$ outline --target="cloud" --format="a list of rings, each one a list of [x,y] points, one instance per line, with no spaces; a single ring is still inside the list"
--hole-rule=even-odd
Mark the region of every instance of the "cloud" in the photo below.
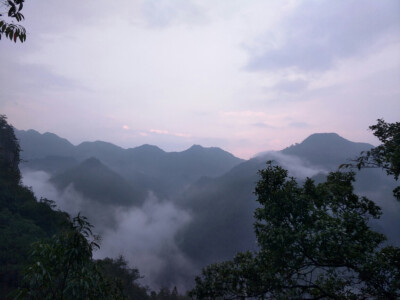
[[[162,1],[154,0],[149,0],[144,2],[142,7],[144,15],[145,16],[149,26],[156,27],[166,27],[170,25],[183,22],[192,24],[204,21],[205,16],[203,10],[196,3],[185,0],[166,0]]]
[[[230,111],[222,112],[221,115],[225,117],[243,117],[247,118],[260,117],[264,117],[267,115],[263,112],[259,111],[244,110],[242,111]]]
[[[279,152],[271,151],[266,151],[268,152],[263,152],[256,155],[256,157],[262,161],[271,160],[280,165],[285,169],[289,170],[289,175],[299,179],[304,179],[307,177],[311,177],[321,173],[326,175],[329,171],[319,167],[307,165],[306,163],[299,158],[295,156],[286,155]]]
[[[255,123],[252,125],[259,128],[263,128],[276,129],[276,127],[271,125],[264,122],[257,122],[259,123]]]
[[[59,75],[51,71],[49,68],[42,64],[23,64],[12,61],[16,59],[6,54],[5,53],[6,59],[2,59],[2,67],[0,70],[0,82],[7,82],[7,85],[4,85],[0,91],[0,97],[6,101],[15,92],[21,94],[20,89],[29,90],[31,94],[36,95],[36,96],[51,92],[60,92],[83,91],[87,91],[88,89],[84,87],[77,81],[64,76]],[[16,80],[10,80],[10,77],[14,79]]]
[[[168,134],[170,133],[166,130],[155,129],[151,129],[148,131],[152,133],[163,134]]]
[[[104,232],[101,247],[96,256],[101,257],[109,256],[115,257],[121,254],[133,264],[138,267],[141,273],[145,275],[144,283],[151,285],[154,288],[164,285],[168,286],[174,283],[183,282],[184,280],[177,278],[175,272],[169,272],[168,277],[165,277],[166,268],[170,271],[171,264],[186,274],[192,269],[192,264],[181,252],[175,243],[175,235],[177,231],[191,220],[190,215],[185,211],[177,207],[172,202],[160,201],[151,193],[148,198],[140,208],[133,208],[127,211],[122,209],[117,212],[118,226],[114,229],[110,228]]]
[[[370,51],[376,51],[373,47],[384,39],[389,39],[399,35],[400,27],[400,20],[399,16],[400,2],[394,1],[354,0],[356,1],[304,1],[293,9],[292,15],[282,21],[280,33],[270,31],[258,39],[258,45],[249,51],[250,59],[247,66],[247,70],[258,71],[275,71],[281,69],[292,69],[305,72],[319,72],[331,69],[338,60],[355,56],[359,57]]]
[[[308,81],[302,79],[299,79],[295,80],[281,80],[272,88],[278,91],[289,93],[295,93],[300,92],[306,89],[308,85]]]
[[[116,208],[111,205],[99,203],[99,202],[83,196],[80,192],[76,191],[73,185],[70,185],[62,191],[59,190],[49,182],[51,175],[43,171],[33,171],[24,169],[23,172],[23,184],[31,188],[39,200],[42,197],[55,201],[58,209],[65,211],[72,216],[74,216],[81,212],[83,213],[96,228],[97,232],[102,234],[106,228],[112,227],[113,229],[117,224],[117,220],[115,212]]]
[[[304,122],[291,122],[289,125],[289,127],[298,128],[307,128],[311,126],[308,123]]]
[[[171,202],[161,201],[151,193],[140,207],[134,207],[128,208],[102,204],[83,196],[71,185],[61,192],[56,189],[49,181],[50,175],[42,171],[23,170],[23,184],[32,188],[37,198],[43,197],[55,201],[58,209],[68,212],[72,217],[81,212],[94,227],[94,233],[100,233],[102,239],[100,249],[94,253],[95,258],[116,257],[122,254],[129,263],[130,267],[137,267],[144,277],[143,283],[155,289],[165,286],[176,285],[180,290],[184,290],[188,287],[194,276],[198,271],[180,250],[175,243],[175,235],[180,229],[191,221],[191,215]]]
[[[192,136],[189,134],[177,132],[171,132],[167,130],[154,129],[150,129],[149,132],[152,133],[167,135],[170,135],[178,137],[189,138]]]

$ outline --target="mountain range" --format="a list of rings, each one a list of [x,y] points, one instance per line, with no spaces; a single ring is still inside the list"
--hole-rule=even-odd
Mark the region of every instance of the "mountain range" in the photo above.
[[[173,235],[173,243],[196,270],[208,264],[229,259],[238,251],[253,250],[257,248],[253,231],[253,213],[257,205],[253,191],[258,178],[257,172],[265,167],[265,162],[271,160],[289,170],[289,174],[297,178],[301,183],[307,176],[318,182],[323,181],[328,172],[337,170],[339,165],[357,157],[361,152],[373,148],[371,144],[351,142],[334,133],[319,133],[311,135],[303,141],[277,152],[264,152],[249,160],[242,160],[219,148],[205,148],[196,144],[183,152],[166,152],[156,146],[148,145],[127,149],[105,142],[84,142],[76,146],[52,133],[41,134],[33,130],[24,131],[16,130],[22,151],[22,170],[46,171],[50,176],[49,182],[61,193],[71,186],[85,198],[90,199],[90,210],[98,203],[101,210],[110,208],[110,215],[118,207],[142,207],[151,193],[163,203],[169,203],[190,216],[190,221],[179,227]],[[395,182],[379,169],[358,171],[355,187],[358,192],[369,197],[381,206],[384,212],[382,220],[371,224],[388,235],[390,243],[400,244],[400,207],[391,194]],[[166,285],[177,280],[174,276],[165,275],[165,269],[160,283]],[[190,276],[177,266],[173,273],[181,279]],[[94,226],[100,226],[104,219],[93,220]]]

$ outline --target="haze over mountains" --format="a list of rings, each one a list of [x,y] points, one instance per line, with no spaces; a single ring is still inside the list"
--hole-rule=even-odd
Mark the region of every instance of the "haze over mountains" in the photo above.
[[[320,182],[329,171],[336,170],[339,165],[358,156],[360,152],[372,148],[371,144],[351,142],[333,133],[313,134],[302,142],[276,152],[264,152],[246,162],[219,148],[206,148],[196,145],[182,152],[166,152],[155,146],[148,145],[127,149],[105,142],[85,142],[76,146],[52,133],[41,134],[33,130],[25,131],[15,130],[22,149],[24,183],[31,186],[37,195],[55,200],[60,207],[71,213],[83,212],[104,238],[98,256],[114,256],[122,254],[145,275],[145,282],[153,286],[177,285],[185,289],[192,284],[194,275],[206,264],[229,259],[238,251],[256,249],[253,228],[253,212],[257,205],[252,191],[258,179],[257,170],[264,168],[266,160],[273,160],[289,170],[290,174],[301,181],[310,176]],[[384,214],[381,220],[372,225],[389,235],[390,243],[400,244],[400,206],[390,194],[395,184],[380,170],[364,170],[357,175],[356,189],[382,206]]]

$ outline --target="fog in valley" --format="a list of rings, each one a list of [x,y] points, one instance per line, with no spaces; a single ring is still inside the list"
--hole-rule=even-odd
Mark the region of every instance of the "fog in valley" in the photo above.
[[[79,145],[73,155],[77,158],[72,167],[61,164],[66,159],[55,155],[41,158],[33,157],[21,164],[23,172],[23,184],[32,188],[36,196],[54,200],[58,209],[68,212],[72,217],[80,213],[88,218],[96,234],[101,235],[101,248],[94,253],[96,258],[124,256],[131,267],[137,267],[144,277],[140,282],[154,289],[177,286],[181,290],[192,289],[194,278],[204,266],[211,263],[231,259],[236,252],[252,249],[257,250],[256,239],[253,230],[253,213],[257,205],[253,194],[258,170],[265,168],[267,160],[289,170],[289,175],[297,179],[300,184],[308,177],[322,183],[330,171],[338,170],[340,162],[347,162],[362,150],[370,148],[368,144],[350,142],[334,134],[318,134],[281,151],[269,151],[261,153],[249,160],[233,159],[230,154],[219,149],[196,147],[177,153],[159,152],[154,153],[151,148],[139,152],[134,149],[120,149],[118,154],[125,164],[114,164],[111,156],[103,155],[102,159],[109,162],[108,166],[90,156],[94,153],[101,153],[102,144],[93,144],[91,151],[81,155]],[[383,215],[381,219],[372,221],[370,225],[389,236],[388,244],[399,245],[400,227],[392,224],[400,224],[400,205],[391,195],[395,182],[391,180],[380,170],[363,170],[357,177],[356,188],[360,195],[368,197],[382,207]],[[143,171],[136,179],[147,183],[148,190],[139,192],[131,186],[115,190],[113,185],[103,180],[116,177],[122,182],[129,181],[128,161],[134,162],[136,155],[140,155],[143,166],[152,163],[151,156],[161,154],[157,163],[165,167],[152,174],[159,179],[146,181],[147,175]],[[197,175],[190,179],[178,176],[172,181],[168,160],[173,159],[175,175],[189,167],[180,161],[186,161],[188,154],[194,162],[206,154],[212,162],[212,156],[219,156],[220,168],[216,175],[211,176],[215,163],[210,164],[192,165],[191,173]],[[75,186],[77,178],[82,180],[82,165],[87,167],[84,180],[89,183],[99,178],[103,195],[100,199],[87,195],[94,195],[99,186]],[[327,161],[320,161],[317,154],[325,147],[329,147],[333,153]],[[40,169],[51,170],[58,159],[60,163],[58,171],[44,171]],[[172,193],[166,182],[173,183],[176,188]],[[27,133],[20,132],[22,147]],[[46,136],[34,134],[44,144]],[[220,170],[225,162],[225,171]],[[27,149],[24,155],[30,155]],[[123,153],[132,153],[128,157]]]
[[[0,300],[16,296],[37,299],[132,299],[138,300],[295,299],[400,299],[400,186],[400,0],[248,0],[180,0],[62,1],[0,0]]]

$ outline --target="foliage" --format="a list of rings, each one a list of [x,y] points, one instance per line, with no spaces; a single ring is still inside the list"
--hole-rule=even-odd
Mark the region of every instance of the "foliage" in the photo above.
[[[18,38],[23,43],[26,39],[26,31],[24,27],[18,24],[14,24],[13,20],[16,20],[18,22],[22,21],[25,18],[21,12],[23,8],[23,4],[25,0],[2,0],[2,5],[8,9],[6,16],[12,20],[11,23],[4,20],[0,19],[0,40],[3,34],[5,37],[16,42]],[[0,14],[0,17],[3,17],[3,14]]]
[[[7,178],[10,184],[20,184],[21,175],[19,170],[18,165],[20,161],[20,149],[18,141],[14,133],[13,127],[7,123],[7,119],[5,115],[0,115],[0,166],[3,171],[0,175],[1,179],[5,180]]]
[[[152,291],[149,298],[147,299],[154,300],[185,300],[190,299],[186,296],[180,295],[178,292],[177,288],[175,286],[172,290],[168,290],[170,289],[163,287],[165,288],[161,288],[158,293],[154,291]]]
[[[18,286],[21,278],[21,271],[26,263],[30,247],[30,244],[40,239],[46,239],[59,232],[67,226],[67,214],[62,212],[54,211],[51,206],[51,202],[46,199],[42,199],[38,202],[30,189],[21,185],[21,175],[18,166],[20,159],[20,150],[18,142],[14,134],[14,130],[12,126],[8,124],[5,116],[0,115],[0,266],[0,298],[2,298]]]
[[[394,299],[400,296],[400,252],[398,248],[388,247],[379,249],[385,238],[382,234],[372,231],[368,226],[368,219],[380,217],[380,209],[371,200],[353,194],[354,173],[330,172],[326,182],[316,185],[308,178],[302,187],[293,178],[288,178],[288,172],[280,167],[269,164],[265,170],[259,171],[261,178],[257,184],[255,193],[261,206],[255,210],[255,231],[260,251],[253,253],[249,252],[237,254],[234,260],[212,265],[204,269],[201,277],[196,277],[196,286],[189,294],[196,299],[246,299],[250,298],[265,299],[325,299],[364,299],[370,297],[377,298]]]
[[[381,168],[386,171],[387,175],[393,176],[396,181],[399,179],[400,173],[400,122],[391,123],[387,123],[382,119],[378,119],[377,124],[369,127],[373,132],[373,134],[383,143],[369,151],[362,152],[360,157],[357,158],[353,163],[340,165],[342,167],[355,167],[359,169],[368,168]],[[393,191],[395,196],[400,202],[400,185]]]
[[[111,281],[116,282],[121,288],[124,296],[129,299],[142,300],[142,299],[146,300],[150,298],[147,293],[147,289],[139,285],[136,281],[141,278],[140,274],[138,269],[133,269],[129,268],[126,261],[123,256],[120,256],[116,259],[106,258],[101,260],[95,261],[103,271],[104,275]]]
[[[21,299],[25,297],[33,299],[123,299],[120,287],[105,278],[99,267],[92,259],[93,251],[99,247],[98,243],[98,237],[92,235],[91,227],[86,218],[79,215],[72,220],[71,227],[59,235],[54,235],[50,241],[41,241],[34,243],[31,255],[32,263],[26,268],[23,280],[23,284],[24,288],[20,288],[15,299]]]

